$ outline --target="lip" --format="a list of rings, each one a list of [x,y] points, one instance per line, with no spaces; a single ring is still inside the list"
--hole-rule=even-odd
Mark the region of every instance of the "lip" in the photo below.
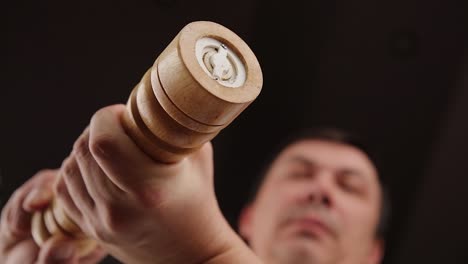
[[[313,237],[321,237],[325,235],[333,235],[333,233],[329,226],[319,219],[314,217],[301,217],[299,218],[291,219],[289,224],[297,228],[297,232],[301,234]]]

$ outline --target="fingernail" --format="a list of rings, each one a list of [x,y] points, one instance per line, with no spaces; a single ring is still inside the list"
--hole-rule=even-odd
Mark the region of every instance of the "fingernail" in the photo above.
[[[42,206],[45,204],[49,203],[52,197],[52,193],[50,190],[40,189],[35,189],[28,194],[24,201],[24,204],[26,208],[33,208],[34,210],[34,207]]]

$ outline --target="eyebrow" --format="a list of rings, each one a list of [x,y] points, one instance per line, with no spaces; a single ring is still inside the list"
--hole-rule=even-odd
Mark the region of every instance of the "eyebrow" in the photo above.
[[[308,169],[313,168],[318,166],[317,163],[312,160],[306,158],[302,156],[297,155],[292,157],[288,160],[291,162],[295,162],[299,163],[304,166]],[[347,167],[348,168],[341,168],[338,170],[339,174],[354,175],[356,176],[365,178],[364,175],[361,171]]]
[[[309,168],[314,167],[318,166],[317,165],[314,161],[307,159],[304,157],[296,155],[296,156],[291,157],[289,160],[291,162],[296,162]]]

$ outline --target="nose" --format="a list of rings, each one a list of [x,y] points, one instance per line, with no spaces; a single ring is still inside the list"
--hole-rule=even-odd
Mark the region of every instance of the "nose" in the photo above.
[[[326,207],[330,207],[331,206],[331,202],[330,197],[327,196],[329,195],[324,195],[323,193],[315,192],[310,192],[307,197],[307,201],[314,204],[319,205]]]
[[[319,177],[317,177],[310,182],[306,197],[307,202],[315,205],[316,206],[321,206],[329,208],[331,206],[332,206],[331,192],[330,188],[328,188],[326,183],[323,183],[324,179],[319,179]]]

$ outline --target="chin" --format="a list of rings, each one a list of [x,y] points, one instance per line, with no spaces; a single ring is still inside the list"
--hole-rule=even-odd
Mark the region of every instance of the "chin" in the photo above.
[[[271,263],[278,264],[316,264],[329,263],[323,258],[322,254],[324,253],[322,249],[317,245],[313,243],[305,241],[286,241],[280,244],[282,245],[277,244],[271,255],[273,256]]]

